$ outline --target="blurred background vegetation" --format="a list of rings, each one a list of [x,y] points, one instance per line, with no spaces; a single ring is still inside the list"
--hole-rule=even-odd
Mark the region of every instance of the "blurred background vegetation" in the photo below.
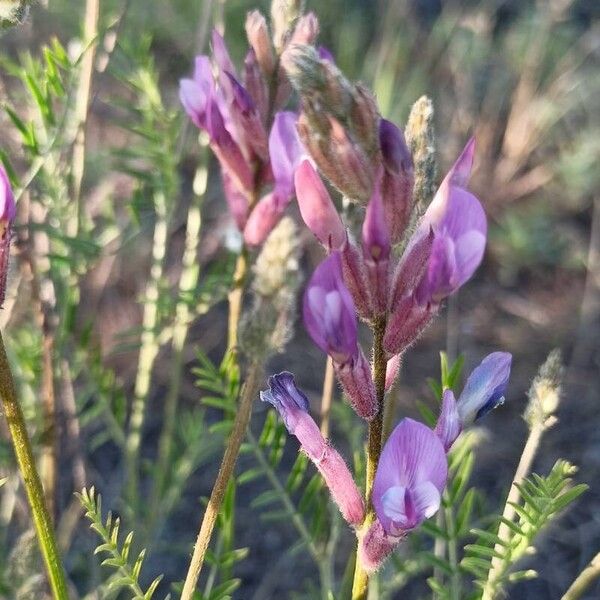
[[[425,93],[434,99],[440,174],[445,171],[471,133],[477,136],[476,166],[471,187],[482,200],[490,219],[490,241],[483,267],[406,359],[398,392],[401,406],[416,397],[430,400],[425,378],[437,375],[437,352],[464,353],[470,366],[493,348],[514,353],[514,377],[506,406],[490,419],[488,436],[479,453],[475,479],[492,497],[505,493],[527,429],[520,418],[529,381],[551,348],[562,347],[568,368],[559,426],[548,434],[539,457],[540,468],[547,470],[559,455],[581,466],[578,478],[592,485],[584,500],[547,535],[531,565],[541,573],[537,582],[513,587],[510,598],[556,598],[600,547],[600,390],[600,4],[595,0],[334,0],[308,2],[321,21],[320,42],[332,50],[342,71],[373,88],[383,115],[402,125],[413,102]],[[32,236],[45,231],[50,263],[40,268],[54,284],[55,305],[68,307],[53,341],[71,362],[52,366],[60,396],[71,394],[81,419],[81,447],[64,449],[71,460],[58,475],[57,512],[64,515],[80,482],[97,483],[109,505],[128,515],[119,499],[128,482],[117,458],[139,362],[141,324],[157,221],[169,224],[163,267],[155,280],[159,300],[154,330],[165,331],[180,296],[171,291],[178,285],[190,209],[201,201],[203,214],[199,255],[202,273],[187,303],[190,311],[188,340],[178,353],[168,335],[155,335],[148,414],[141,443],[142,458],[153,463],[164,398],[169,391],[174,352],[182,375],[178,395],[190,421],[177,423],[181,451],[176,448],[170,494],[151,518],[156,551],[150,553],[148,572],[165,572],[165,585],[180,578],[201,510],[198,498],[210,492],[219,443],[205,434],[212,412],[197,414],[199,393],[190,367],[198,364],[197,350],[218,358],[223,347],[226,312],[222,301],[231,271],[231,255],[222,244],[236,244],[224,207],[215,165],[209,162],[205,195],[197,166],[207,159],[182,115],[177,96],[178,79],[190,73],[194,55],[206,50],[207,33],[213,25],[223,30],[237,64],[245,53],[244,17],[256,5],[268,14],[269,3],[244,0],[102,0],[99,41],[92,84],[82,195],[86,207],[76,241],[65,234],[78,218],[65,204],[62,173],[72,140],[51,144],[56,124],[40,118],[19,65],[32,67],[55,36],[73,58],[79,54],[84,1],[47,0],[34,6],[23,25],[4,34],[0,42],[0,96],[24,122],[34,121],[42,155],[27,151],[13,118],[0,114],[0,146],[18,173],[40,173],[29,193],[45,210],[28,218]],[[32,429],[44,437],[43,413],[36,408],[44,374],[43,329],[35,323],[36,302],[47,305],[47,289],[36,290],[27,275],[12,274],[13,300],[0,317],[21,367],[20,386]],[[294,542],[294,531],[259,525],[246,501],[241,500],[237,518],[238,544],[250,547],[250,556],[235,569],[243,582],[234,598],[269,598],[296,582],[274,580],[266,566]],[[286,357],[274,359],[272,367],[297,371],[300,384],[318,398],[325,361],[299,330]],[[0,505],[3,552],[29,541],[17,524],[26,522],[25,506],[19,504],[18,479],[10,475]],[[69,542],[68,565],[82,594],[93,568],[80,550],[90,547],[82,533]],[[58,115],[74,101],[69,88],[71,68],[55,60],[66,84],[48,100]],[[311,579],[311,566],[299,556],[297,577]],[[85,468],[79,478],[68,471],[78,456]],[[0,463],[10,460],[5,431]],[[189,447],[201,436],[207,437],[190,458]],[[41,309],[46,325],[53,322],[52,310]],[[318,255],[311,244],[308,263]],[[131,510],[129,527],[138,529]]]

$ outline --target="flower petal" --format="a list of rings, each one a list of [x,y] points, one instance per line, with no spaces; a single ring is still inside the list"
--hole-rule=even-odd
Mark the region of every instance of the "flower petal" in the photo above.
[[[461,423],[457,407],[457,403],[453,391],[447,388],[443,394],[441,411],[434,431],[441,440],[445,450],[448,451],[461,432]]]
[[[437,435],[425,425],[411,419],[403,419],[391,434],[382,452],[373,487],[373,504],[378,517],[387,533],[398,536],[402,530],[415,527],[437,509],[432,487],[441,495],[447,479],[447,461],[445,451]],[[403,488],[405,492],[401,503],[399,490],[389,492],[394,488]],[[398,514],[404,514],[406,518],[397,520],[391,515],[394,511]]]
[[[512,354],[504,352],[494,352],[486,357],[471,373],[459,398],[457,406],[461,421],[465,425],[471,424],[475,420],[483,416],[504,401],[504,395],[510,374]]]

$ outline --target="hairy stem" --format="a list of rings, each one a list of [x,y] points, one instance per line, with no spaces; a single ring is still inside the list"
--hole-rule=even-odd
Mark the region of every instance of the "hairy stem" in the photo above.
[[[263,370],[263,364],[254,361],[250,366],[242,392],[232,430],[206,510],[200,527],[191,561],[186,577],[182,594],[181,600],[190,600],[195,590],[212,534],[229,480],[233,473],[241,445],[244,438],[251,415],[252,407],[258,391]]]
[[[17,399],[14,383],[1,334],[0,335],[0,398],[9,428],[14,449],[31,510],[41,552],[44,559],[53,596],[57,600],[68,600],[67,585],[53,530],[51,519],[44,500],[44,494],[35,463],[22,411]]]
[[[577,600],[582,597],[591,584],[600,577],[600,554],[599,552],[576,578],[562,597],[562,600]]]
[[[370,423],[368,429],[365,496],[367,504],[367,512],[363,526],[365,530],[373,523],[376,517],[372,503],[372,488],[382,448],[383,419],[384,409],[385,384],[387,360],[383,346],[383,340],[386,322],[384,317],[379,317],[373,324],[373,375],[377,397],[378,407],[377,413]],[[357,558],[355,569],[352,593],[352,600],[366,600],[368,592],[368,575]]]
[[[543,434],[546,428],[544,424],[536,424],[531,429],[518,465],[511,488],[508,495],[502,516],[503,520],[512,521],[516,513],[513,505],[519,502],[520,492],[517,486],[521,484],[529,473]],[[492,560],[486,584],[483,591],[482,600],[493,600],[498,594],[498,582],[507,567],[502,559],[495,556]],[[498,531],[498,537],[502,542],[506,542],[510,535],[510,527],[501,521]],[[497,544],[494,549],[495,553],[501,553],[503,545]]]

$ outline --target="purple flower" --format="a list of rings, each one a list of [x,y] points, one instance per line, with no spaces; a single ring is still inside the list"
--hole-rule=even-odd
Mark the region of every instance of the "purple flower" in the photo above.
[[[469,279],[482,260],[486,242],[487,224],[485,213],[478,199],[465,188],[470,173],[474,150],[474,139],[471,139],[444,180],[422,219],[415,235],[417,239],[428,233],[431,228],[434,232],[434,239],[427,271],[415,293],[420,304],[438,303],[455,291]]]
[[[14,219],[16,215],[16,205],[13,192],[10,183],[8,176],[1,162],[0,163],[0,221],[8,222],[11,223]]]
[[[339,252],[335,251],[319,265],[311,277],[304,296],[303,309],[304,322],[307,330],[316,345],[332,357],[334,361],[341,365],[345,364],[357,356],[358,349],[357,338],[357,322],[353,300],[342,279],[342,266]]]
[[[364,518],[364,504],[360,493],[345,462],[338,452],[327,443],[314,420],[308,415],[309,403],[304,393],[296,387],[293,375],[287,371],[269,377],[269,390],[260,392],[261,400],[271,403],[280,414],[290,434],[296,436],[303,450],[319,470],[330,490],[332,497],[346,520],[353,525],[360,525]]]
[[[1,162],[0,163],[0,308],[2,308],[5,296],[10,252],[10,245],[12,233],[12,223],[16,215],[16,206],[14,196],[8,176]]]
[[[383,449],[375,477],[372,495],[374,508],[386,534],[395,537],[401,537],[405,532],[415,528],[426,519],[435,514],[439,508],[441,500],[441,494],[445,486],[448,472],[446,454],[440,440],[433,431],[423,424],[408,418],[402,420],[393,431]]]
[[[465,386],[457,401],[452,390],[445,390],[443,395],[441,412],[435,430],[446,450],[450,448],[463,429],[504,402],[504,395],[510,374],[512,358],[511,353],[501,352],[494,352],[486,357],[472,372],[468,378]]]
[[[339,215],[324,184],[309,160],[303,160],[295,172],[295,189],[301,215],[305,223],[311,231],[326,248],[336,250],[341,248],[345,241],[347,234]]]

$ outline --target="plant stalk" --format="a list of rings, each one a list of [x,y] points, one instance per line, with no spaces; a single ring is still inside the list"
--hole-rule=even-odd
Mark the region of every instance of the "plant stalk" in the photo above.
[[[0,335],[0,397],[10,432],[13,445],[29,502],[41,552],[44,560],[54,600],[68,600],[67,587],[65,576],[57,546],[50,516],[45,504],[44,494],[38,473],[36,469],[33,454],[22,411],[17,399],[14,383],[1,334]]]
[[[504,520],[512,521],[516,513],[514,506],[520,500],[520,492],[517,486],[521,484],[529,473],[541,439],[546,427],[542,422],[534,425],[531,429],[518,465],[511,488],[508,495],[502,516]],[[504,571],[506,566],[502,560],[495,555],[491,562],[491,566],[482,596],[482,600],[493,600],[497,594],[497,584],[498,580]],[[503,543],[508,540],[510,533],[510,528],[503,522],[501,522],[498,531],[498,537]],[[502,549],[502,544],[497,544],[494,549],[495,553],[500,553]]]
[[[234,350],[237,346],[238,338],[238,327],[241,315],[246,278],[248,270],[248,258],[245,246],[238,256],[234,273],[233,286],[228,296],[229,307],[228,326],[228,333],[227,352]]]
[[[244,438],[251,415],[252,407],[258,391],[263,370],[263,365],[259,362],[253,362],[249,368],[234,422],[233,427],[205,513],[202,521],[185,581],[181,600],[191,600],[194,593],[213,531],[228,483],[233,473],[241,445]]]
[[[385,317],[380,317],[375,320],[373,327],[373,376],[375,385],[378,407],[377,413],[369,424],[368,429],[365,495],[367,507],[366,517],[362,527],[365,532],[374,521],[376,517],[372,502],[372,488],[382,449],[383,422],[384,408],[385,384],[387,361],[383,345],[383,340],[386,324]],[[368,593],[368,576],[357,557],[352,592],[352,600],[366,600]]]
[[[599,552],[576,578],[560,600],[579,600],[594,581],[600,577],[600,554]]]
[[[326,367],[323,384],[320,415],[321,421],[320,429],[323,437],[327,438],[329,436],[330,414],[335,382],[335,374],[332,357],[327,356]]]

